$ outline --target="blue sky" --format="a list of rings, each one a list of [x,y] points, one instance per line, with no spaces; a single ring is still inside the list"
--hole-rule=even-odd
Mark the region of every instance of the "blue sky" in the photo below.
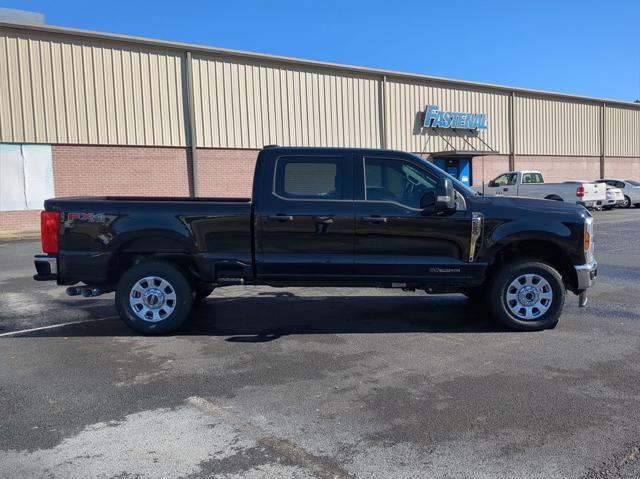
[[[236,49],[372,67],[529,88],[632,101],[640,97],[640,0],[552,0],[400,1],[360,0],[230,1],[122,1],[36,0],[10,1],[0,0],[0,6],[38,11],[45,14],[46,23],[55,25],[173,40]]]

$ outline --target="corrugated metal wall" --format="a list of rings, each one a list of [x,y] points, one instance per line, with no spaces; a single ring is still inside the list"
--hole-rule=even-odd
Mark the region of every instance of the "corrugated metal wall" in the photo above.
[[[531,155],[577,155],[600,156],[600,112],[601,106],[595,103],[553,99],[537,96],[516,96],[514,105],[515,131],[515,153]]]
[[[254,58],[247,58],[197,51],[192,62],[195,127],[198,147],[257,148],[268,145],[380,147],[384,127],[387,147],[417,152],[433,152],[457,149],[493,149],[504,155],[510,153],[509,118],[510,91],[488,87],[462,86],[445,82],[392,76],[385,82],[380,74]],[[177,146],[187,146],[189,117],[186,110],[186,47],[175,48],[77,35],[31,31],[27,28],[0,28],[0,142]],[[587,99],[556,98],[543,94],[516,92],[514,103],[515,154],[600,156],[601,103]],[[606,110],[606,154],[613,156],[640,156],[640,108],[608,104]],[[435,104],[446,110],[488,114],[488,129],[462,139],[452,130],[439,130],[441,137],[421,128],[420,116],[427,104]],[[385,103],[383,107],[380,96],[383,83]]]
[[[15,31],[0,31],[0,142],[142,145],[179,146],[186,145],[183,97],[183,57],[179,54],[106,44],[59,37],[46,36],[34,33],[27,36]]]
[[[606,111],[605,124],[606,128],[605,145],[605,154],[611,156],[625,156],[640,157],[640,110],[618,106],[607,106]]]
[[[232,60],[194,56],[193,63],[195,122],[199,147],[258,148],[270,144],[301,146],[329,146],[380,147],[380,129],[378,111],[378,82],[374,79],[290,68],[292,66],[241,62]]]
[[[386,85],[386,112],[387,146],[391,148],[415,152],[436,152],[452,149],[441,137],[427,129],[421,128],[422,115],[427,104],[438,105],[442,110],[488,114],[488,129],[478,131],[479,137],[493,149],[502,153],[508,153],[508,121],[509,115],[508,106],[509,94],[489,93],[484,91],[428,85],[403,81],[388,81]],[[486,150],[487,146],[476,138],[466,138],[467,143],[451,129],[438,129],[439,134],[459,150]]]

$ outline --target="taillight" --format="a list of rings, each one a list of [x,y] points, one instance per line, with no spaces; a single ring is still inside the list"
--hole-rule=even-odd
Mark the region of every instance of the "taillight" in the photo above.
[[[47,254],[57,254],[59,250],[58,245],[58,238],[60,219],[60,212],[41,211],[41,243],[43,252]]]
[[[585,190],[584,186],[580,185],[582,186],[578,186],[576,190],[576,196],[580,198],[584,197],[585,191]]]
[[[594,242],[593,222],[593,217],[585,218],[584,231],[584,242],[583,247],[585,255],[585,258],[588,263],[593,261]]]

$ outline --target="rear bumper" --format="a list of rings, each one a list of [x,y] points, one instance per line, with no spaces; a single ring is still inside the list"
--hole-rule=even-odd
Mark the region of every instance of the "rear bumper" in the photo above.
[[[56,281],[58,278],[58,270],[57,257],[48,255],[34,255],[34,263],[37,273],[32,279],[39,281]]]
[[[582,291],[594,285],[597,277],[597,261],[593,260],[592,262],[587,264],[574,266],[576,271],[577,281],[577,287],[578,291]]]

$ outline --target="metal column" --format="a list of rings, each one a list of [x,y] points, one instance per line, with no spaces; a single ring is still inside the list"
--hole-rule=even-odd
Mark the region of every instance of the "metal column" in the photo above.
[[[193,81],[192,60],[192,56],[191,51],[186,51],[186,61],[185,102],[187,111],[185,117],[188,136],[189,157],[188,164],[188,170],[189,192],[190,196],[194,197],[198,196],[197,183],[197,138],[195,124]]]
[[[379,83],[379,112],[380,134],[380,146],[383,150],[387,148],[387,140],[386,109],[386,82],[387,78],[385,74]]]
[[[603,102],[601,108],[600,134],[600,149],[601,147],[600,156],[600,178],[605,178],[605,166],[606,144],[606,102]]]
[[[509,97],[509,167],[510,171],[515,171],[515,119],[514,114],[515,92],[512,91]]]

